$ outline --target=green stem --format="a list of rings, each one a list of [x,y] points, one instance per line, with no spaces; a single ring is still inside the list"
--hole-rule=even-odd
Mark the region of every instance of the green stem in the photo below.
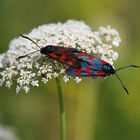
[[[61,85],[60,80],[59,78],[56,78],[57,89],[58,91],[59,100],[60,114],[60,133],[61,139],[59,140],[66,140],[66,125],[65,118],[64,103],[64,95],[63,94]]]

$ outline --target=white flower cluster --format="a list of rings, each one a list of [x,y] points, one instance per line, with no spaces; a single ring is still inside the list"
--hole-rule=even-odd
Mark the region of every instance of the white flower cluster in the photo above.
[[[116,30],[111,28],[110,26],[104,27],[100,27],[98,31],[92,31],[90,27],[83,22],[82,21],[68,20],[66,23],[48,24],[40,26],[32,30],[29,34],[24,34],[37,43],[40,47],[44,47],[47,45],[63,46],[67,47],[76,48],[85,52],[91,55],[97,56],[113,65],[113,61],[115,61],[118,57],[118,53],[113,50],[113,47],[119,47],[121,40],[119,34]],[[0,68],[4,70],[0,72],[0,86],[4,85],[10,89],[14,82],[18,83],[16,88],[17,94],[22,88],[26,93],[29,92],[29,88],[30,85],[39,87],[39,77],[41,77],[42,82],[47,83],[50,79],[59,77],[61,76],[64,81],[67,82],[70,80],[70,77],[65,74],[65,70],[54,60],[52,64],[50,61],[42,61],[44,56],[37,52],[27,57],[23,58],[18,61],[15,59],[19,56],[27,54],[34,51],[38,50],[37,46],[30,41],[21,37],[12,40],[9,45],[9,49],[6,53],[0,54]],[[75,81],[78,83],[82,80],[76,76]],[[58,67],[57,71],[54,67],[53,63]]]

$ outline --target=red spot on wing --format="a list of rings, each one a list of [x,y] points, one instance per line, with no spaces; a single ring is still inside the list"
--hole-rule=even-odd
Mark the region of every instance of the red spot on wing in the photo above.
[[[58,56],[54,53],[51,53],[47,55],[49,55],[49,56],[56,59],[57,57]]]
[[[82,70],[79,69],[75,69],[77,74],[77,75],[81,75],[82,71]]]
[[[76,56],[84,56],[86,54],[83,52],[79,52],[81,53],[76,54]]]
[[[100,63],[107,64],[109,63],[103,60],[99,60],[102,62]]]
[[[60,61],[63,61],[61,62],[65,61],[66,57],[67,59],[67,55],[66,54],[62,54],[61,58],[60,56]]]
[[[101,70],[99,71],[98,72],[97,70],[96,75],[102,75],[100,76],[105,75],[105,72]]]
[[[73,63],[77,60],[73,58],[73,59],[70,60],[71,63]]]
[[[74,59],[69,60],[67,63],[70,65],[74,65],[74,64],[76,61],[76,59],[72,58]]]
[[[88,75],[92,75],[92,71],[91,73],[90,68],[88,65],[86,68],[86,73],[87,71]]]
[[[95,63],[93,62],[87,62],[91,65],[95,65]]]
[[[89,59],[91,60],[95,58],[95,56],[88,56],[88,60]]]

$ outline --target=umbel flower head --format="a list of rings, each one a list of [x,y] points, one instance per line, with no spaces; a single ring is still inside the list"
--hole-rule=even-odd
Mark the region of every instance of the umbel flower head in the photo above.
[[[88,54],[96,56],[108,62],[113,65],[113,63],[118,57],[118,53],[112,49],[119,46],[121,41],[119,34],[116,30],[111,28],[111,26],[104,27],[100,27],[97,31],[92,31],[90,27],[81,21],[69,20],[65,23],[47,24],[43,25],[33,29],[30,33],[24,35],[30,38],[35,42],[41,47],[44,47],[48,45],[62,46],[72,48],[76,48],[87,53]],[[53,64],[51,62],[43,60],[44,56],[39,51],[21,59],[18,61],[16,60],[18,56],[24,55],[32,52],[38,50],[37,46],[31,41],[21,37],[17,37],[10,42],[9,47],[6,53],[0,54],[0,69],[1,67],[0,76],[0,86],[4,85],[10,89],[14,82],[17,85],[16,90],[17,94],[20,90],[24,90],[26,94],[30,91],[30,86],[34,86],[39,87],[39,80],[46,84],[50,79],[61,77],[65,83],[69,81],[71,77],[66,74],[64,68],[60,66],[60,63],[53,61]],[[77,83],[82,80],[78,77],[73,78]],[[58,70],[54,69],[54,63]]]

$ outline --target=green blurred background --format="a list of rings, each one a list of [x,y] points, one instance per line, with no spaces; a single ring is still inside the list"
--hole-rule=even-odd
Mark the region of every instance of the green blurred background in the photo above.
[[[105,26],[110,25],[119,31],[122,39],[121,47],[117,48],[119,54],[119,58],[115,63],[115,67],[124,66],[130,64],[135,64],[140,65],[140,0],[118,0],[116,1],[108,0],[37,0],[0,0],[0,53],[5,52],[8,48],[8,43],[15,37],[23,33],[28,33],[33,28],[46,23],[57,22],[64,22],[69,19],[83,20],[96,31],[101,25]],[[72,81],[67,84],[62,83],[65,99],[65,105],[67,124],[67,140],[140,140],[140,73],[140,69],[131,69],[118,72],[121,78],[127,86],[131,94],[127,96],[115,76],[112,76],[103,81],[98,80],[94,81],[90,78],[84,78],[82,82],[79,85]],[[27,95],[23,93],[16,95],[15,92],[15,87],[9,90],[0,86],[0,124],[12,127],[21,140],[59,140],[59,106],[55,80],[53,80],[48,83],[40,85],[40,88],[32,88],[30,93]]]

